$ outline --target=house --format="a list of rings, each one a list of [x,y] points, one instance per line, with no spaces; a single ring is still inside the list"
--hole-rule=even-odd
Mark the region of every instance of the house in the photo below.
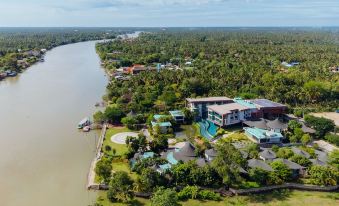
[[[317,158],[315,159],[309,159],[312,163],[313,165],[326,166],[327,164],[327,163],[322,161]]]
[[[281,132],[287,129],[288,127],[289,126],[285,123],[284,123],[280,120],[279,119],[279,118],[274,119],[276,120],[270,121],[268,120],[266,124],[268,128],[272,131],[277,132]]]
[[[294,153],[294,154],[302,156],[308,159],[312,156],[308,153],[296,147],[292,147],[291,149]]]
[[[189,142],[185,142],[182,148],[169,149],[167,152],[162,153],[162,158],[167,159],[168,162],[172,165],[174,165],[178,163],[179,161],[188,162],[188,161],[197,159],[197,155],[195,153],[195,147]]]
[[[212,105],[220,105],[224,104],[233,103],[233,100],[227,97],[208,97],[204,98],[187,98],[186,101],[186,107],[189,108],[190,111],[196,114],[196,118],[200,119],[201,118],[206,119],[208,116],[208,111],[207,106]]]
[[[207,106],[208,110],[208,120],[209,120],[217,125],[221,127],[240,123],[246,119],[251,117],[251,109],[238,103],[227,103],[229,104]]]
[[[212,161],[217,155],[217,151],[213,148],[211,149],[205,150],[205,157],[207,161]]]
[[[258,116],[256,117],[261,117],[263,118],[270,119],[278,117],[286,113],[287,111],[287,106],[284,105],[279,103],[274,102],[270,100],[264,99],[256,99],[252,100],[247,100],[257,106],[258,111],[256,115]]]
[[[169,128],[173,127],[172,126],[171,122],[166,121],[162,121],[162,117],[163,118],[167,117],[167,115],[155,115],[154,114],[153,119],[151,122],[153,130],[155,130],[156,127],[159,126],[161,133],[167,133],[169,129]]]
[[[156,68],[151,67],[147,67],[143,65],[136,64],[134,65],[131,67],[130,67],[127,69],[129,74],[135,75],[140,73],[140,72],[156,70]]]
[[[270,172],[274,171],[271,166],[264,162],[265,161],[255,159],[251,159],[249,160],[248,161],[248,167],[253,169],[255,168],[259,168],[264,170]]]
[[[272,150],[266,149],[264,150],[263,151],[259,153],[259,158],[265,161],[273,161],[276,157],[276,155]]]
[[[275,161],[279,161],[286,165],[292,172],[292,176],[295,177],[304,176],[306,171],[305,170],[306,168],[298,164],[286,159],[279,158],[277,159],[272,160],[275,162]]]
[[[255,128],[248,127],[244,127],[245,133],[245,135],[249,137],[249,138],[257,143],[281,143],[283,139],[283,135],[281,133],[259,128],[253,127]]]
[[[175,110],[173,111],[169,111],[170,114],[175,121],[179,123],[183,123],[185,120],[185,116],[183,112],[179,110]]]

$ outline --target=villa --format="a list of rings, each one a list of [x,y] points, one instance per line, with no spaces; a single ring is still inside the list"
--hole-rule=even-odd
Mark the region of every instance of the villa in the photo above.
[[[279,161],[286,165],[292,172],[292,176],[294,177],[303,176],[305,175],[305,167],[302,166],[296,163],[286,159],[278,158],[273,160],[275,163],[275,161]]]
[[[254,127],[255,128],[248,127],[244,127],[245,133],[245,135],[249,137],[249,138],[257,143],[281,143],[284,137],[283,136],[281,133],[268,130]]]
[[[263,151],[259,153],[259,158],[265,161],[272,161],[276,158],[276,154],[271,150],[270,149],[267,149],[263,150]]]
[[[255,159],[252,159],[248,160],[248,166],[253,169],[255,168],[259,168],[264,170],[267,171],[271,172],[274,171],[271,166],[264,162],[265,161]]]
[[[163,118],[167,117],[167,115],[155,115],[154,114],[153,119],[151,122],[153,130],[158,126],[160,127],[161,134],[162,133],[167,133],[168,129],[172,127],[172,126],[171,122],[166,121],[162,121],[162,117]]]
[[[170,114],[177,123],[183,123],[185,120],[185,116],[183,112],[179,110],[175,110],[173,111],[169,111]]]
[[[201,118],[205,119],[208,117],[208,113],[207,106],[212,105],[221,105],[231,103],[233,103],[233,100],[227,97],[207,97],[205,98],[187,98],[186,101],[186,107],[188,107],[190,111],[196,114],[197,118]]]
[[[208,120],[209,120],[221,127],[240,123],[246,119],[251,117],[251,108],[249,108],[238,103],[228,103],[230,104],[219,105],[215,105],[207,106],[208,110]]]

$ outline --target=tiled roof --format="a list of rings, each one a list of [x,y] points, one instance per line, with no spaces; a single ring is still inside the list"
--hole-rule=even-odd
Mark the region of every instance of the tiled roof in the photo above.
[[[242,105],[238,103],[228,103],[230,104],[218,105],[214,105],[208,106],[208,108],[219,114],[228,114],[233,112],[231,111],[240,110],[238,111],[248,110],[249,108]]]
[[[233,100],[227,97],[205,97],[203,98],[188,98],[186,99],[187,101],[192,103],[197,102],[209,102],[222,101],[226,101]]]

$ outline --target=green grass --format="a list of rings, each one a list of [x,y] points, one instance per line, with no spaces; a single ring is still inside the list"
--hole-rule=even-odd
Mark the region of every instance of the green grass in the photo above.
[[[181,125],[181,129],[183,130],[185,134],[188,138],[192,138],[197,136],[200,135],[199,130],[196,126],[197,125]]]
[[[126,145],[118,144],[112,142],[111,139],[112,136],[118,133],[125,132],[130,132],[131,130],[125,127],[119,127],[115,128],[110,128],[107,130],[103,145],[103,149],[106,154],[109,152],[105,151],[105,146],[107,145],[111,146],[111,148],[116,150],[116,154],[114,155],[119,155],[121,156],[127,152],[127,148]],[[112,154],[110,151],[110,155]]]
[[[280,190],[282,191],[277,191],[266,194],[259,195],[241,196],[227,197],[223,199],[223,201],[218,202],[212,201],[208,201],[190,200],[183,202],[179,202],[183,206],[246,206],[300,206],[304,205],[311,206],[332,206],[339,205],[339,194],[335,193],[300,191]],[[115,203],[110,203],[106,198],[105,192],[100,192],[99,195],[103,200],[98,202],[105,206],[122,206],[127,204]],[[140,198],[136,198],[134,202],[129,205],[139,205],[150,206],[149,200]]]

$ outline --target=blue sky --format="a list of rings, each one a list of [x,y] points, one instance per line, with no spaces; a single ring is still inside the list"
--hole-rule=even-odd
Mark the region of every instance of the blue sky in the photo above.
[[[165,27],[174,26],[316,26],[339,26],[339,0],[231,0],[0,0],[0,26],[104,26],[125,27],[134,26],[138,27],[145,26]]]

